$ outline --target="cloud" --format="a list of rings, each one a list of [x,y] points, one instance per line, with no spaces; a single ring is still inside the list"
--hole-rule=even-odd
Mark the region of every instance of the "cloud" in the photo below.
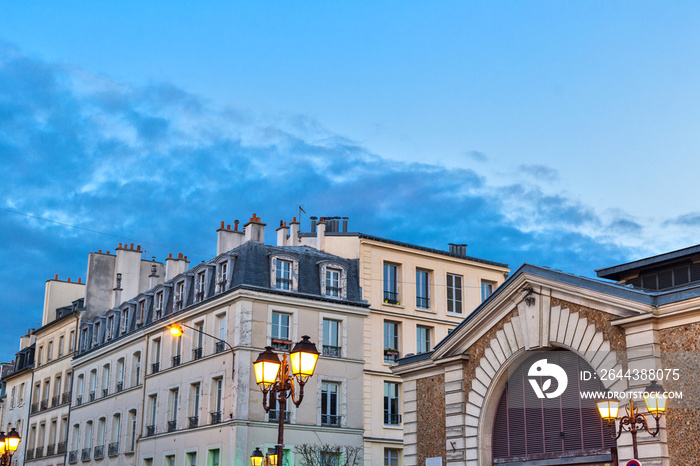
[[[558,172],[554,169],[543,165],[531,164],[523,164],[518,167],[519,171],[536,179],[542,181],[555,181],[558,177]]]
[[[464,152],[464,155],[469,158],[477,162],[483,162],[481,163],[488,161],[488,156],[484,153],[479,151],[473,150],[469,150],[471,151]]]
[[[690,227],[696,227],[700,226],[700,213],[695,212],[686,214],[667,220],[663,223],[666,225],[670,225]]]

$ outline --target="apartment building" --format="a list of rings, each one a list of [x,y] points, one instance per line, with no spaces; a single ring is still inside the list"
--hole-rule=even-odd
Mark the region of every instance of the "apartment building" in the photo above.
[[[466,244],[450,244],[448,250],[439,250],[354,232],[348,232],[348,219],[337,217],[311,217],[311,231],[299,233],[296,221],[278,228],[278,245],[305,244],[320,250],[359,261],[360,283],[363,298],[370,306],[370,316],[365,321],[363,336],[364,381],[363,394],[364,464],[369,465],[397,466],[402,463],[403,449],[403,408],[405,404],[402,380],[390,370],[402,356],[431,351],[434,345],[448,335],[464,318],[469,312],[490,296],[507,277],[509,272],[507,265],[466,255]]]
[[[20,337],[20,350],[16,354],[10,370],[2,376],[6,385],[7,400],[3,405],[3,431],[8,432],[13,428],[25,439],[27,435],[30,404],[32,377],[32,368],[34,364],[35,342],[35,337],[29,330],[26,335]],[[13,465],[24,465],[25,450],[24,445],[20,444],[20,447],[13,456]]]
[[[143,465],[248,464],[254,448],[272,449],[277,441],[277,422],[282,415],[285,420],[285,464],[294,464],[295,446],[304,443],[322,443],[361,447],[363,442],[363,420],[362,411],[364,352],[361,337],[369,311],[360,294],[358,261],[335,256],[306,246],[280,247],[263,244],[264,225],[256,215],[245,225],[244,233],[230,227],[218,229],[217,257],[190,267],[186,256],[168,257],[162,276],[157,269],[151,275],[153,287],[128,296],[124,291],[125,271],[118,284],[115,269],[106,276],[122,292],[112,308],[102,313],[84,316],[81,322],[78,354],[73,361],[75,380],[68,443],[70,464],[134,464]],[[314,377],[306,384],[303,402],[298,409],[290,403],[285,413],[273,408],[266,414],[251,368],[253,362],[266,345],[285,352],[306,333],[322,352]],[[174,325],[183,326],[185,333],[173,338],[168,329]],[[100,262],[93,254],[90,264]],[[98,274],[90,268],[89,276]]]

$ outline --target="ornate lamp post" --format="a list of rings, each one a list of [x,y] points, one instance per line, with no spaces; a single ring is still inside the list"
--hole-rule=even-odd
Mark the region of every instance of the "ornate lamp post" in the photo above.
[[[257,447],[251,456],[251,466],[277,466],[277,453],[268,453],[264,456],[259,447]]]
[[[21,438],[15,428],[11,428],[13,429],[7,434],[0,432],[0,466],[9,466],[11,463],[12,457],[18,448]]]
[[[309,340],[310,336],[304,335],[301,340],[294,347],[290,353],[288,362],[286,353],[284,353],[281,362],[271,346],[267,346],[264,352],[260,353],[257,359],[253,364],[256,381],[263,394],[263,406],[266,412],[270,411],[271,407],[268,403],[268,393],[270,401],[276,400],[279,409],[278,424],[278,439],[276,450],[275,466],[277,462],[283,464],[283,453],[284,415],[286,408],[287,398],[291,396],[293,402],[297,407],[301,404],[304,394],[304,386],[314,372],[319,355],[318,351],[314,343]],[[297,398],[295,385],[299,385]],[[255,460],[258,456],[251,457],[251,462]]]
[[[619,418],[620,425],[616,435],[614,431],[614,424],[617,418],[619,410],[619,401],[612,399],[606,399],[597,403],[598,409],[600,414],[603,419],[613,426],[612,438],[618,439],[624,430],[632,433],[634,459],[638,459],[637,432],[644,430],[653,436],[657,436],[660,430],[660,425],[659,421],[666,408],[666,403],[667,399],[664,390],[656,381],[652,381],[652,383],[645,389],[644,396],[645,403],[649,412],[655,420],[655,429],[651,431],[646,415],[640,414],[631,397],[626,410],[626,414]]]

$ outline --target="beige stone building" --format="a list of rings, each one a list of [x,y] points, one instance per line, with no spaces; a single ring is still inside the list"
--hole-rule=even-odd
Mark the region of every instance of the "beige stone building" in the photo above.
[[[8,372],[2,375],[6,386],[6,399],[3,405],[3,431],[8,432],[14,427],[23,438],[27,438],[32,378],[32,368],[34,364],[35,336],[29,332],[20,338],[20,351],[15,354],[15,358]],[[13,458],[13,464],[20,465],[24,463],[25,451],[25,446],[21,443]]]
[[[404,388],[404,457],[406,466],[429,464],[468,465],[624,465],[633,457],[632,434],[624,432],[614,441],[611,426],[602,420],[595,403],[602,397],[590,398],[586,393],[612,394],[624,404],[645,390],[653,376],[669,394],[668,409],[660,418],[660,430],[656,436],[638,432],[638,458],[645,465],[688,465],[700,462],[697,444],[700,428],[697,385],[698,339],[700,332],[700,245],[686,249],[596,271],[599,277],[613,281],[590,279],[530,265],[521,266],[491,297],[467,315],[466,319],[429,353],[403,358],[393,370],[402,377]],[[643,415],[648,409],[639,397],[635,404]],[[655,432],[655,420],[646,413],[650,429]],[[559,366],[565,375],[552,369],[553,364]]]
[[[335,217],[323,218],[318,222],[312,217],[311,231],[297,234],[298,223],[294,222],[279,229],[278,244],[306,244],[317,249],[359,261],[362,298],[370,304],[369,318],[364,321],[363,338],[364,381],[363,391],[364,461],[366,465],[399,466],[403,457],[404,387],[400,378],[391,371],[399,358],[406,355],[428,352],[463,320],[467,313],[490,295],[507,277],[509,270],[507,265],[466,256],[466,245],[450,244],[448,250],[440,250],[347,231],[347,219]]]

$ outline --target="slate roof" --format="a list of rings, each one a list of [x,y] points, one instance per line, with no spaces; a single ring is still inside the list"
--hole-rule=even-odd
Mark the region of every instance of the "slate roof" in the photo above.
[[[594,270],[598,277],[616,280],[620,279],[625,272],[643,268],[646,269],[655,266],[659,266],[665,263],[671,263],[675,261],[695,255],[700,254],[700,245],[696,245],[690,247],[658,255],[622,264]]]

